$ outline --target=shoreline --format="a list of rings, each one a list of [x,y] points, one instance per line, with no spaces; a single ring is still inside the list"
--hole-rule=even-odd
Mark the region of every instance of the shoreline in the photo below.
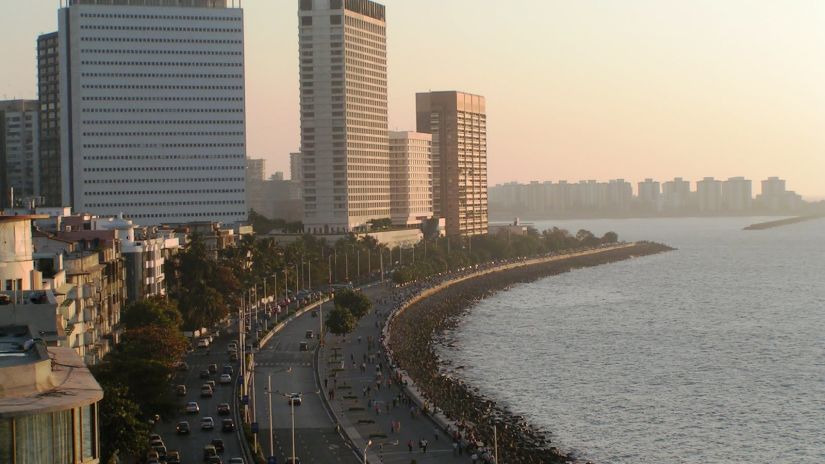
[[[784,219],[752,224],[742,229],[748,231],[755,230],[762,230],[784,226],[803,222],[825,218],[825,214],[812,215],[798,216]]]
[[[472,441],[482,442],[488,446],[492,445],[493,425],[497,430],[499,455],[505,462],[522,463],[563,463],[575,459],[573,454],[563,452],[550,441],[551,432],[527,423],[523,418],[500,406],[493,400],[478,393],[478,389],[447,373],[434,348],[438,337],[458,324],[461,316],[480,300],[512,286],[584,267],[590,267],[674,250],[664,245],[647,242],[638,242],[609,248],[536,259],[506,265],[463,276],[422,291],[400,307],[389,320],[385,329],[385,346],[402,374],[413,386],[410,390],[420,401],[438,413],[433,415],[436,422],[448,429],[457,430]]]

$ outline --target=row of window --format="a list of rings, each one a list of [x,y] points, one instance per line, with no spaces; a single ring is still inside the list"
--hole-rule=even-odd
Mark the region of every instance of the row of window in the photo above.
[[[81,37],[81,42],[109,42],[132,43],[182,43],[205,44],[242,44],[243,40],[215,39],[182,39],[160,38],[155,38],[143,37],[139,38],[129,37]]]
[[[156,125],[158,124],[167,125],[243,125],[243,120],[83,120],[82,124],[93,125]]]
[[[185,27],[151,26],[131,26],[109,25],[93,25],[85,24],[80,26],[80,29],[93,30],[118,30],[141,31],[153,31],[198,32],[238,33],[244,32],[242,28],[207,28]]]
[[[122,190],[112,191],[94,191],[84,192],[84,196],[101,196],[124,195],[168,195],[191,194],[212,194],[235,193],[245,193],[245,189],[193,189],[189,190],[144,190],[126,191]]]
[[[155,97],[114,96],[86,96],[82,97],[82,101],[243,101],[243,97],[163,97],[159,96]]]
[[[242,67],[244,63],[236,63],[226,62],[222,63],[218,62],[204,62],[200,63],[192,62],[165,62],[125,61],[81,61],[82,65],[118,66],[180,66],[189,67],[193,66],[216,67]]]
[[[139,179],[104,179],[84,180],[84,184],[126,184],[135,183],[139,184],[144,183],[162,183],[166,184],[179,183],[206,182],[245,182],[245,177],[221,177],[219,178],[165,178],[149,179],[145,178]]]
[[[117,167],[95,168],[83,168],[84,172],[144,172],[167,171],[212,171],[216,170],[220,171],[241,170],[245,170],[245,166],[160,166],[147,166],[143,167]]]
[[[209,148],[232,147],[244,147],[245,143],[163,143],[159,144],[153,143],[142,143],[138,144],[83,144],[83,148]]]
[[[149,19],[172,20],[179,20],[190,21],[194,20],[199,21],[242,21],[241,17],[207,16],[179,15],[136,14],[92,13],[81,13],[80,16],[90,18],[107,18],[130,19]]]
[[[188,73],[81,73],[81,77],[102,77],[125,78],[163,78],[208,79],[219,79],[223,78],[232,79],[242,79],[244,74],[208,74],[200,73],[196,74]]]
[[[167,213],[134,214],[130,214],[129,217],[134,219],[149,218],[184,218],[207,217],[211,218],[223,216],[227,217],[246,218],[246,213],[242,211],[236,211],[234,212],[213,212],[195,213],[191,212]]]
[[[82,132],[83,136],[116,137],[139,136],[204,136],[244,136],[244,131],[225,131],[203,132],[188,132],[174,131],[172,132]]]
[[[243,200],[217,200],[213,201],[179,201],[157,202],[130,202],[108,203],[87,203],[86,206],[92,208],[101,207],[99,208],[110,207],[154,207],[177,206],[188,206],[211,205],[241,205],[246,202]]]
[[[124,89],[147,90],[243,90],[243,85],[169,85],[147,84],[142,84],[138,85],[134,84],[84,84],[79,86],[84,89]]]
[[[91,54],[155,54],[178,55],[214,55],[237,56],[241,56],[243,53],[239,51],[220,51],[198,50],[143,50],[135,49],[131,50],[127,49],[82,49],[81,52]]]
[[[241,154],[217,154],[213,155],[193,154],[183,154],[179,155],[111,155],[89,156],[83,156],[84,160],[153,160],[174,160],[197,159],[245,159],[245,155]]]
[[[82,113],[243,113],[244,109],[220,108],[216,108],[212,109],[208,108],[189,108],[185,109],[177,108],[83,108]]]

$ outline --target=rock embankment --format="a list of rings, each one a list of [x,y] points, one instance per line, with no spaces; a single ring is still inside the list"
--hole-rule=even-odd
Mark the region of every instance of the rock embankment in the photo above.
[[[801,216],[766,222],[760,223],[752,224],[744,228],[744,230],[761,230],[784,226],[807,221],[825,218],[825,214],[818,214],[816,215],[811,215]]]
[[[510,463],[561,463],[571,460],[573,456],[564,453],[551,443],[549,432],[530,425],[523,418],[512,413],[479,393],[477,389],[440,371],[440,363],[434,347],[434,340],[447,329],[454,327],[458,322],[459,316],[481,299],[515,284],[527,282],[585,267],[595,266],[668,251],[673,248],[656,243],[640,242],[624,247],[607,249],[587,254],[560,258],[486,274],[454,283],[425,298],[414,301],[404,309],[391,321],[389,343],[395,361],[400,369],[404,370],[414,382],[419,392],[456,424],[459,432],[469,441],[492,445],[494,424],[497,430],[497,439],[500,461]]]

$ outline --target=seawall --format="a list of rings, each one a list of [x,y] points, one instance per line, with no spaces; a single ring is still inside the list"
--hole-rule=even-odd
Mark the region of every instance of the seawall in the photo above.
[[[434,339],[441,333],[457,324],[459,316],[481,299],[518,283],[522,283],[584,267],[595,266],[668,251],[673,249],[657,243],[641,242],[551,257],[546,257],[500,266],[460,277],[423,290],[396,310],[385,328],[385,343],[393,361],[410,384],[410,393],[420,403],[437,412],[433,417],[442,427],[459,430],[472,441],[479,441],[491,446],[493,434],[492,427],[496,425],[500,460],[510,463],[563,463],[571,458],[553,445],[548,431],[540,430],[478,393],[477,389],[440,371],[440,362],[434,348]]]
[[[744,230],[761,230],[784,226],[807,221],[825,218],[825,214],[818,214],[816,215],[812,215],[800,216],[779,220],[760,223],[752,224],[744,228]]]

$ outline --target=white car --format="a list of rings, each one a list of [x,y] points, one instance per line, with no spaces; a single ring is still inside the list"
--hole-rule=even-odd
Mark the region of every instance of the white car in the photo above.
[[[185,409],[187,413],[190,413],[195,414],[199,413],[199,406],[197,402],[188,402],[186,405]]]
[[[214,421],[212,417],[203,417],[201,420],[201,429],[204,430],[213,430],[214,428]]]
[[[221,384],[229,384],[232,382],[232,378],[230,374],[222,374],[219,379]]]

